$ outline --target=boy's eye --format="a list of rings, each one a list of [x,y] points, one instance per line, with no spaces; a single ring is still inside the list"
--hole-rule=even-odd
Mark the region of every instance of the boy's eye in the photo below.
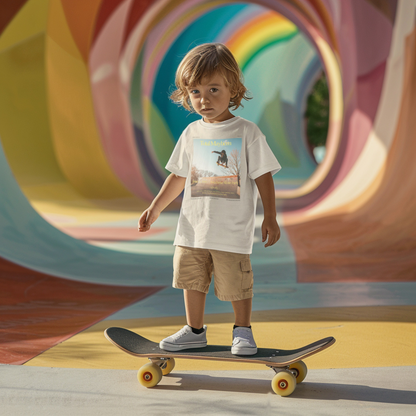
[[[199,92],[200,91],[193,89],[195,90],[191,90],[191,94],[198,94]]]
[[[211,92],[215,93],[216,92],[219,90],[216,88],[211,88]]]

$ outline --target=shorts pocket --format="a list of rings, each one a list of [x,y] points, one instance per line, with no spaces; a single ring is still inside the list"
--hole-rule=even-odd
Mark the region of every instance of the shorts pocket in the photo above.
[[[242,273],[242,289],[244,290],[248,290],[252,289],[253,285],[253,274],[250,259],[245,259],[240,262],[240,265]]]

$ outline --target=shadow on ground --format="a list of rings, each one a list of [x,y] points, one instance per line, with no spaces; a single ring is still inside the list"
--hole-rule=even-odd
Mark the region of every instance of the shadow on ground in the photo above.
[[[318,383],[306,381],[298,385],[291,397],[299,399],[308,399],[328,401],[341,400],[396,404],[401,404],[416,405],[416,391],[397,390],[360,385],[332,383]],[[163,381],[155,388],[159,390],[168,390],[172,391],[176,390],[195,391],[203,390],[207,391],[234,392],[242,393],[247,392],[254,394],[268,394],[272,392],[271,383],[274,374],[271,371],[269,380],[263,380],[246,378],[219,377],[208,375],[204,375],[177,373],[164,377],[165,383],[167,382],[166,378],[169,378],[170,383],[165,385]]]

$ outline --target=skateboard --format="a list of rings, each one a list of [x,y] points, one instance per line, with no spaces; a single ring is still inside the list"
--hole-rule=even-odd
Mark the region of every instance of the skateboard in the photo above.
[[[297,384],[302,382],[307,374],[307,366],[302,360],[321,351],[333,345],[336,340],[332,337],[328,337],[303,347],[292,350],[280,350],[265,348],[258,348],[256,355],[246,356],[232,355],[230,346],[210,345],[205,347],[172,352],[160,349],[158,343],[149,340],[136,333],[123,328],[111,327],[104,331],[105,337],[113,344],[125,352],[134,356],[148,358],[150,362],[141,367],[138,372],[138,381],[144,386],[149,388],[157,385],[161,380],[163,375],[169,374],[175,366],[175,358],[203,360],[225,361],[262,364],[274,370],[275,374],[271,383],[273,391],[280,396],[287,396],[293,393]]]
[[[217,165],[221,166],[228,169],[229,167],[221,163],[217,162]]]

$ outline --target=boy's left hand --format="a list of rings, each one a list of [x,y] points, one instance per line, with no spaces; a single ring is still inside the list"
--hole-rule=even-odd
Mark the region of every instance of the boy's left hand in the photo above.
[[[262,242],[265,242],[268,236],[268,238],[267,242],[264,247],[268,247],[273,245],[279,240],[280,236],[280,229],[278,224],[275,218],[265,218],[262,224],[261,231],[262,229]]]

